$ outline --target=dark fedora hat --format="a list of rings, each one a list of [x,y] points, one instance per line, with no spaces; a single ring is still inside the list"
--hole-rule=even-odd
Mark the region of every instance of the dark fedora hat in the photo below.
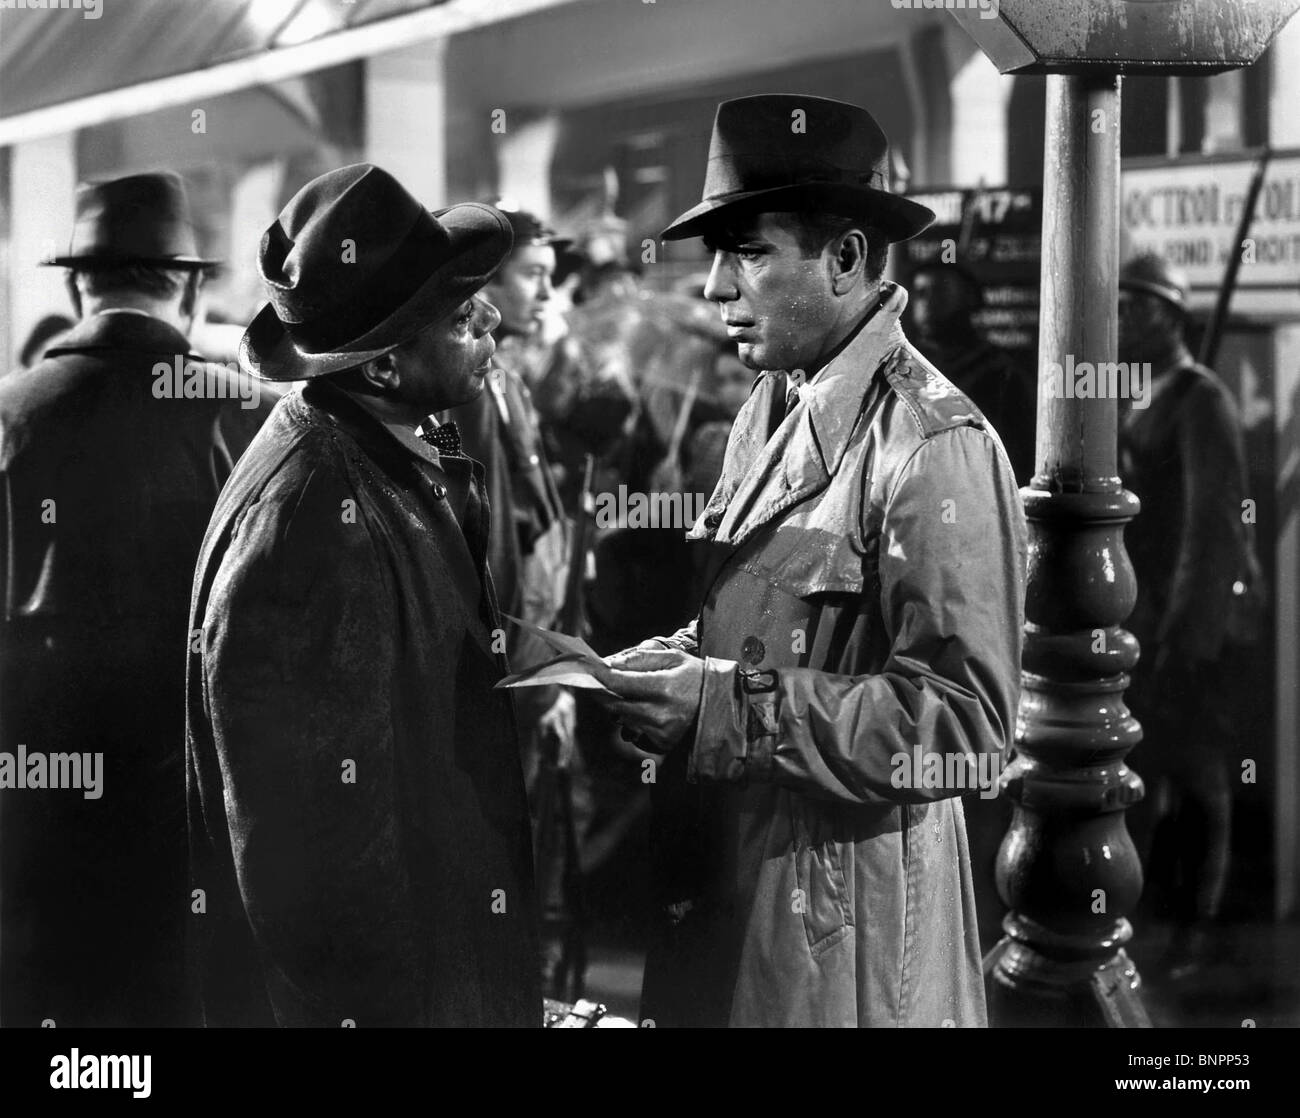
[[[301,188],[264,235],[259,252],[259,269],[271,301],[253,319],[240,344],[240,361],[249,372],[263,380],[299,380],[349,369],[386,353],[452,313],[483,286],[512,248],[510,221],[495,208],[474,202],[430,213],[387,172],[370,164],[356,164],[326,173]]]
[[[682,215],[660,234],[666,241],[698,236],[722,219],[742,213],[810,210],[862,218],[883,229],[891,242],[912,238],[935,220],[935,214],[926,207],[889,191],[889,141],[872,116],[861,107],[825,98],[791,95],[760,95],[721,102],[714,121],[702,202]]]
[[[182,178],[171,172],[151,172],[105,181],[83,183],[77,190],[75,224],[69,252],[42,263],[85,270],[134,263],[159,265],[180,269],[212,269],[220,262],[200,257]]]

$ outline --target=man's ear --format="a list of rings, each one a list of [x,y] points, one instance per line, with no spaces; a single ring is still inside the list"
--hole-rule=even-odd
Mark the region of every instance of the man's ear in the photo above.
[[[379,393],[387,393],[399,388],[401,383],[400,367],[393,350],[365,363],[361,368],[362,378]]]
[[[66,271],[64,279],[65,285],[75,316],[79,321],[83,316],[81,295],[76,280],[76,273],[72,271]]]
[[[843,233],[835,247],[833,258],[832,286],[836,295],[847,294],[863,278],[868,247],[866,235],[861,229],[853,228]]]
[[[182,294],[180,310],[183,317],[192,318],[197,312],[201,290],[204,283],[205,277],[201,269],[192,269],[186,279]]]

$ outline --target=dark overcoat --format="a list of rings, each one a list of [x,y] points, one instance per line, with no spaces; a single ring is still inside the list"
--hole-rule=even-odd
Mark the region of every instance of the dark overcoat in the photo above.
[[[0,380],[0,568],[5,596],[0,651],[0,747],[5,752],[103,754],[102,795],[89,799],[75,789],[0,789],[0,1023],[8,1025],[170,1025],[183,1020],[183,929],[187,895],[184,770],[184,665],[189,588],[204,531],[222,485],[271,408],[259,385],[220,366],[195,363],[184,336],[158,318],[122,311],[94,315],[77,325],[34,368]]]
[[[285,397],[239,466],[214,514],[195,577],[191,625],[203,631],[202,651],[189,660],[187,757],[193,887],[202,892],[190,925],[204,1022],[209,1025],[538,1026],[541,1005],[529,826],[509,692],[493,690],[506,665],[492,648],[497,616],[485,565],[488,536],[480,465],[396,435],[343,391],[315,380]]]

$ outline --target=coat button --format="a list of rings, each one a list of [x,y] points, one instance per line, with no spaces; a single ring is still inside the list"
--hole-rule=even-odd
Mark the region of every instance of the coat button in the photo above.
[[[432,488],[432,492],[436,499],[441,500],[445,498],[447,490],[445,486],[440,483],[434,482]]]
[[[762,662],[766,654],[765,646],[762,641],[752,635],[745,639],[742,648],[742,657],[747,663],[756,666]]]

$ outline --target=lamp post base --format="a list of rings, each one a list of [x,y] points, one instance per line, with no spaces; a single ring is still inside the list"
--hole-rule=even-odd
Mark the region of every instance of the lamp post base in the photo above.
[[[1005,935],[983,960],[990,1022],[994,1027],[1069,1027],[1148,1028],[1153,1027],[1140,996],[1141,980],[1136,967],[1122,947],[1100,965],[1094,960],[1061,961],[1048,959],[1032,947]]]

